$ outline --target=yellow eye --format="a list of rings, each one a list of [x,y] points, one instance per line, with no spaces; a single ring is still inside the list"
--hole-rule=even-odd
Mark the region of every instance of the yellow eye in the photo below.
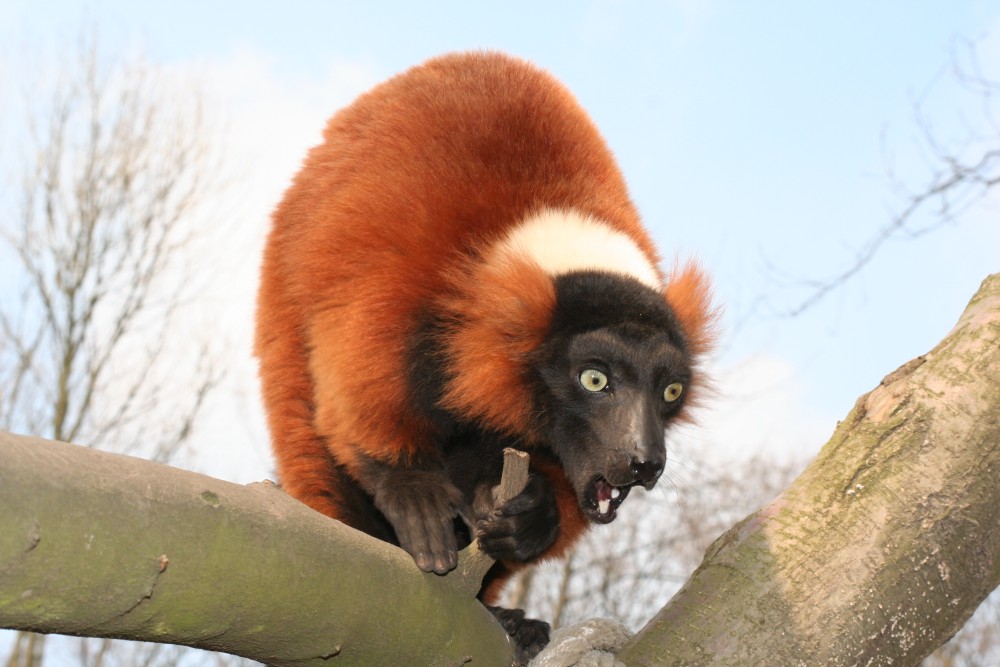
[[[608,385],[608,379],[606,375],[600,371],[593,369],[589,369],[582,372],[579,379],[582,386],[589,391],[594,392],[602,391]]]
[[[681,395],[683,391],[683,385],[678,382],[669,384],[664,391],[663,397],[666,402],[672,402],[677,400]]]

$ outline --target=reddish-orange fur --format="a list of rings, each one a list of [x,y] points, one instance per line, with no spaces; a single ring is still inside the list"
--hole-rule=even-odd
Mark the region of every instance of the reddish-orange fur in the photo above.
[[[716,334],[714,326],[719,312],[711,304],[711,287],[708,278],[696,263],[690,262],[682,266],[677,265],[669,275],[664,295],[682,326],[690,353],[698,358],[713,347]]]
[[[442,400],[444,407],[457,413],[480,419],[502,431],[532,438],[531,413],[534,403],[526,377],[527,359],[544,342],[555,301],[555,290],[551,279],[536,266],[525,262],[470,261],[461,264],[453,276],[451,296],[441,300],[440,308],[447,315],[463,318],[466,325],[456,329],[447,337],[445,352],[453,371]]]
[[[489,52],[441,57],[398,76],[368,92],[330,119],[322,144],[312,149],[275,213],[262,268],[256,347],[279,476],[286,491],[327,515],[352,523],[339,499],[344,471],[358,474],[358,453],[394,464],[435,448],[433,425],[415,409],[408,387],[408,354],[421,317],[428,310],[464,317],[468,325],[454,328],[444,344],[450,377],[442,403],[447,409],[498,430],[532,440],[532,403],[526,379],[528,355],[544,340],[554,299],[551,279],[529,263],[491,261],[488,249],[516,224],[542,208],[573,209],[603,221],[632,238],[655,266],[657,258],[614,160],[591,121],[567,91],[549,75],[521,61]],[[664,292],[696,348],[706,347],[707,287],[697,270],[686,270]],[[581,534],[587,523],[561,470],[549,470],[563,517],[556,552],[560,552]]]

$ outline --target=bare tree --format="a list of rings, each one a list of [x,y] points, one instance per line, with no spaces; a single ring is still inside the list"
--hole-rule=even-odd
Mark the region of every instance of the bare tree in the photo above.
[[[853,259],[840,273],[828,279],[811,283],[812,292],[788,313],[797,316],[864,269],[888,241],[897,238],[918,238],[949,224],[959,223],[962,216],[1000,187],[1000,110],[997,105],[1000,94],[1000,81],[992,79],[983,71],[975,41],[957,39],[953,46],[950,66],[942,75],[951,79],[971,98],[978,102],[979,109],[965,124],[964,136],[948,141],[941,137],[925,106],[925,95],[918,96],[913,103],[919,148],[929,172],[926,181],[914,188],[889,169],[889,175],[900,205],[896,213],[870,237]],[[994,594],[983,603],[970,620],[953,638],[925,661],[925,667],[976,667],[996,664],[1000,658],[1000,635],[995,631],[1000,617],[1000,595]]]
[[[785,312],[794,317],[810,308],[865,269],[889,241],[901,238],[920,238],[946,225],[960,223],[962,217],[1000,187],[1000,110],[997,106],[1000,95],[1000,83],[982,70],[976,41],[958,39],[953,45],[951,63],[938,78],[954,81],[967,96],[978,103],[978,109],[965,120],[963,136],[946,139],[941,136],[926,107],[927,96],[940,82],[936,80],[924,94],[914,97],[913,106],[919,152],[928,170],[926,180],[916,186],[906,183],[890,166],[887,173],[900,205],[890,219],[876,229],[842,270],[827,278],[804,281],[801,285],[807,288],[807,296]],[[1000,633],[995,632],[1000,615],[1000,595],[994,594],[987,599],[963,628],[948,642],[925,661],[926,667],[976,667],[997,664],[1000,659]]]
[[[242,487],[149,462],[68,445],[0,433],[0,501],[12,511],[0,513],[2,563],[0,625],[54,632],[170,641],[251,656],[276,665],[327,665],[333,656],[358,664],[510,664],[510,648],[496,620],[472,597],[476,588],[460,568],[446,578],[420,572],[403,550],[329,520],[265,483]],[[954,328],[933,350],[904,364],[858,401],[816,458],[780,495],[718,537],[686,584],[633,638],[617,631],[613,649],[624,664],[757,665],[915,665],[958,628],[998,584],[1000,456],[1000,276],[987,278]],[[539,664],[563,664],[581,649],[556,640]],[[593,636],[592,625],[570,640]]]
[[[796,281],[807,295],[783,312],[790,317],[800,315],[860,273],[875,259],[881,249],[891,240],[921,237],[947,224],[955,223],[1000,185],[1000,110],[996,107],[1000,92],[1000,82],[991,79],[982,71],[975,41],[957,40],[953,46],[950,66],[939,75],[927,91],[932,91],[942,78],[954,81],[968,98],[978,102],[979,110],[972,119],[965,119],[963,136],[946,140],[940,136],[926,109],[927,92],[913,99],[913,112],[917,128],[917,148],[927,169],[926,179],[917,186],[908,183],[896,173],[891,164],[887,167],[888,177],[899,203],[896,210],[885,223],[876,228],[842,269],[829,276]]]
[[[563,559],[532,568],[519,575],[505,593],[507,605],[526,608],[532,616],[552,620],[554,628],[595,617],[615,619],[636,630],[672,596],[698,564],[709,544],[750,510],[763,505],[787,486],[801,466],[757,457],[730,468],[715,468],[683,449],[664,483],[668,492],[633,493],[614,524],[591,532]]]
[[[75,52],[64,58],[50,83],[41,68],[26,95],[27,118],[20,183],[11,188],[20,195],[0,212],[0,225],[10,282],[0,294],[0,427],[164,460],[171,459],[189,438],[203,402],[220,377],[207,346],[175,329],[178,312],[196,292],[184,267],[195,232],[192,217],[221,184],[212,176],[212,148],[196,91],[171,85],[164,74],[137,58],[109,61],[102,57],[94,34],[85,34]],[[38,666],[43,662],[43,636],[19,632],[8,667]],[[95,666],[109,664],[107,641],[80,645],[80,663]],[[156,665],[157,646],[142,662]]]

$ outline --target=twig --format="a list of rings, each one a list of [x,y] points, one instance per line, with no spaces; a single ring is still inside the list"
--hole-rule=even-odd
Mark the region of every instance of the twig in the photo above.
[[[495,491],[496,503],[502,503],[520,494],[527,485],[529,473],[529,455],[525,452],[505,447],[503,468],[500,483]],[[460,579],[460,586],[473,596],[479,592],[483,579],[495,561],[479,549],[478,539],[460,552],[458,566],[451,575]]]

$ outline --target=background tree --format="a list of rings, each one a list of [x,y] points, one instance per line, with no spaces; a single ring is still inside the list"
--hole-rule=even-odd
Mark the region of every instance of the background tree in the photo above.
[[[419,572],[402,550],[328,520],[265,483],[244,487],[131,458],[0,433],[0,499],[11,511],[0,515],[0,600],[0,625],[62,633],[133,637],[183,643],[251,656],[276,665],[326,664],[334,655],[348,664],[508,664],[510,650],[498,625],[475,599],[461,568],[447,578]],[[995,419],[1000,403],[1000,273],[986,279],[951,333],[930,352],[906,363],[860,399],[813,463],[781,495],[722,534],[679,593],[631,640],[615,631],[620,660],[629,665],[868,664],[914,665],[959,628],[999,581],[1000,526],[994,519],[1000,496],[1000,423]],[[563,664],[593,632],[587,630],[569,647],[557,638],[540,664]]]
[[[672,513],[679,512],[684,514],[687,510],[687,504],[705,503],[705,513],[712,517],[714,511],[708,507],[712,498],[715,494],[712,489],[712,475],[706,478],[696,477],[694,481],[688,484],[684,484],[685,480],[679,480],[678,484],[681,488],[686,489],[690,488],[694,491],[685,491],[686,495],[674,497],[670,496],[665,502],[666,507],[658,507],[653,511],[665,513],[661,517],[666,518]],[[576,613],[582,613],[582,603],[586,601],[577,596],[572,596],[572,587],[564,584],[560,580],[556,585],[555,591],[562,589],[566,591],[566,599],[573,601],[570,605],[565,604],[558,608],[561,608],[560,616],[573,620]],[[925,224],[915,222],[915,217],[908,218],[911,222],[897,229],[890,238],[897,238],[904,237],[916,234],[920,234],[921,230],[926,228]],[[617,544],[621,545],[623,543],[618,537],[610,537],[610,535],[605,529],[599,537],[597,548],[602,547],[609,548]],[[972,153],[962,156],[956,154],[952,157],[961,158],[960,163],[966,166],[976,164],[974,153]],[[936,209],[935,203],[940,203],[936,200],[929,199],[918,209],[927,212]],[[953,152],[953,145],[938,138],[937,145]],[[682,469],[697,468],[697,465],[689,460],[681,460]],[[9,270],[10,263],[6,262],[6,257],[0,261],[0,273]],[[741,486],[752,486],[756,483],[751,475],[750,480],[740,483]],[[577,558],[583,558],[583,562],[586,562],[586,558],[581,553],[573,560],[573,569],[577,567]],[[613,603],[609,603],[606,607],[612,609],[618,609],[625,613],[629,613]],[[697,513],[692,513],[689,520],[685,521],[689,523],[698,521]],[[928,159],[929,164],[937,164],[943,168],[947,166],[946,162],[936,163],[934,160]],[[7,383],[0,383],[0,391],[8,387]],[[534,596],[529,596],[527,600],[529,604],[534,604],[533,600]],[[7,144],[1,147],[9,152],[11,145]],[[0,336],[0,346],[5,344],[4,336]],[[969,191],[974,195],[982,191],[981,189]],[[628,518],[629,512],[623,512],[622,519]],[[4,280],[0,282],[6,289],[8,283]],[[967,628],[970,628],[976,623],[974,618]],[[34,430],[31,432],[42,433],[46,433],[46,431],[40,430]],[[928,158],[932,156],[934,151],[927,151]],[[624,564],[624,560],[617,563],[612,563],[609,568],[615,564]],[[913,190],[915,193],[919,193],[920,189],[919,187]],[[976,664],[975,662],[957,663],[959,664]],[[91,651],[92,657],[97,655],[96,651]],[[45,85],[40,85],[38,89],[45,89]],[[988,143],[979,144],[980,147],[985,147]],[[33,90],[31,94],[36,94],[39,90]],[[40,83],[44,83],[44,77],[41,77]],[[958,174],[968,170],[967,169],[958,171]],[[951,207],[953,213],[958,209]],[[154,447],[150,447],[150,451],[157,449]],[[636,496],[636,500],[641,500],[640,496]],[[974,179],[966,182],[975,183]],[[930,124],[925,124],[926,127],[930,128]],[[6,298],[6,293],[2,296]],[[621,524],[624,529],[625,524]],[[733,471],[734,474],[739,471]],[[677,546],[676,540],[674,546]],[[594,567],[600,567],[598,564]],[[947,172],[941,171],[942,174]]]
[[[589,532],[565,558],[524,571],[507,589],[505,605],[525,608],[533,617],[549,619],[555,628],[589,618],[608,618],[617,620],[636,631],[673,595],[700,562],[707,547],[728,528],[747,514],[748,510],[760,507],[784,489],[804,464],[783,463],[758,455],[738,465],[715,467],[695,454],[690,445],[670,451],[673,462],[661,484],[667,488],[649,493],[636,492],[629,498],[628,506],[611,525]]]
[[[1000,83],[985,74],[981,64],[978,42],[957,38],[952,45],[950,63],[923,93],[914,98],[913,105],[916,133],[915,140],[927,171],[926,180],[915,186],[898,177],[891,164],[887,170],[898,204],[889,220],[875,230],[850,263],[837,276],[806,281],[812,292],[787,313],[792,316],[800,314],[856,276],[875,260],[885,244],[895,239],[919,239],[949,225],[961,225],[963,215],[995,196],[1000,185]],[[1000,594],[993,593],[956,635],[924,662],[926,667],[983,667],[1000,662],[1000,634],[996,631],[1000,610]],[[957,136],[941,136],[927,101],[944,80],[957,83],[969,112],[965,116],[964,133]]]
[[[190,439],[202,404],[221,376],[204,336],[185,330],[178,316],[197,294],[198,280],[190,266],[196,235],[195,221],[222,186],[212,172],[218,141],[201,114],[199,91],[189,82],[178,83],[137,56],[115,59],[102,57],[95,34],[84,33],[76,49],[62,57],[53,69],[40,66],[30,91],[25,91],[25,143],[10,147],[21,154],[18,180],[1,203],[3,284],[0,294],[0,427],[165,461],[174,459]],[[82,665],[175,663],[176,653],[157,644],[137,649],[125,660],[115,660],[109,640],[81,641],[77,657]],[[45,636],[19,632],[6,664],[10,667],[37,667],[43,663]]]
[[[800,315],[859,274],[872,263],[890,240],[921,238],[946,225],[961,224],[962,216],[991,196],[1000,184],[1000,110],[996,107],[1000,94],[1000,81],[992,80],[982,72],[976,41],[956,39],[951,48],[951,62],[912,103],[916,134],[913,140],[927,173],[924,181],[916,186],[897,175],[891,158],[887,156],[887,175],[896,199],[892,214],[886,222],[878,226],[862,244],[851,261],[835,274],[824,278],[815,277],[798,280],[806,295],[784,312],[789,317]],[[944,80],[957,84],[964,98],[957,106],[978,110],[964,115],[963,132],[960,136],[940,137],[927,101]]]

